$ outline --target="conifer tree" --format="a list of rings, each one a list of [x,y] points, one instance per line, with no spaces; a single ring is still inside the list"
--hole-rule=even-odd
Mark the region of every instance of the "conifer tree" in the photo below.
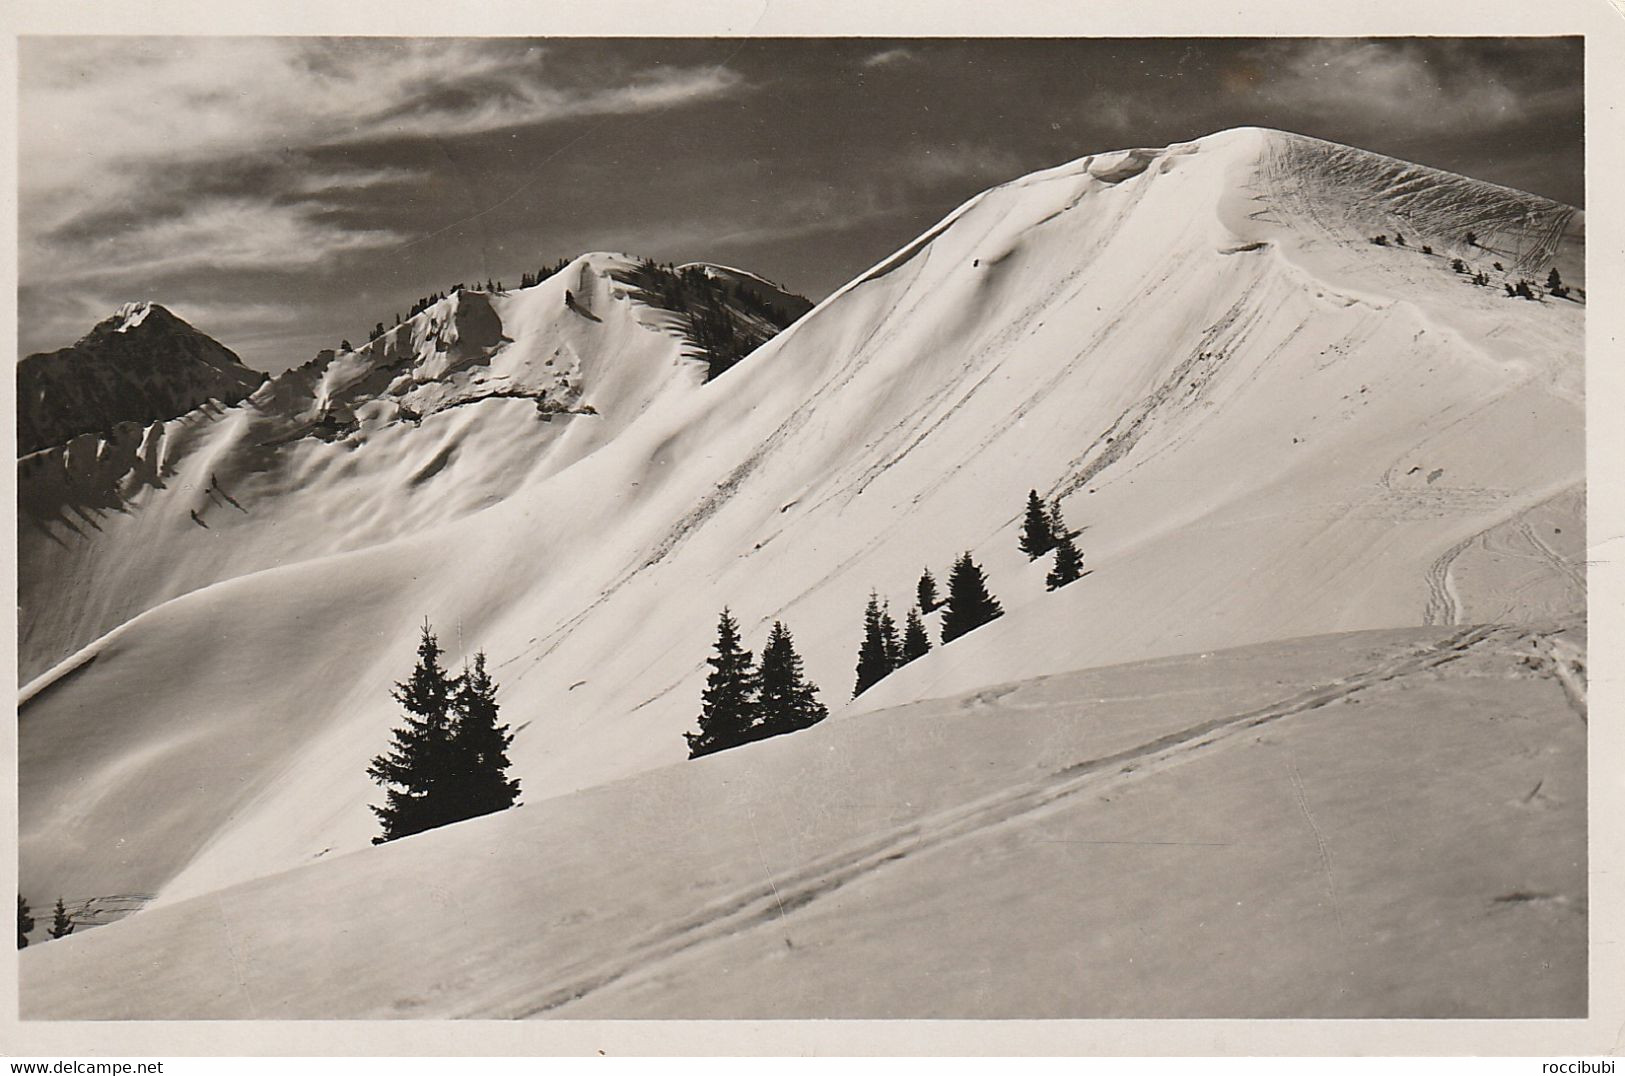
[[[513,738],[507,725],[498,723],[499,705],[496,700],[496,686],[486,669],[486,655],[481,650],[475,654],[472,666],[458,679],[454,699],[450,746],[452,765],[450,796],[443,812],[449,821],[460,821],[513,807],[519,795],[519,781],[507,779],[506,772],[511,764],[505,753]]]
[[[703,694],[698,733],[684,733],[692,759],[746,743],[754,718],[758,681],[751,651],[741,648],[737,623],[725,606],[720,617],[714,655],[706,660],[712,667]]]
[[[877,593],[871,592],[864,616],[864,637],[860,647],[856,669],[856,681],[853,693],[855,698],[891,672],[894,667],[887,649],[880,602]]]
[[[902,643],[901,664],[907,664],[929,652],[931,644],[917,608],[911,607],[906,617],[905,626]]]
[[[49,929],[50,938],[59,939],[72,933],[75,925],[67,914],[63,900],[60,895],[54,908],[52,925]]]
[[[1558,270],[1555,266],[1550,269],[1546,284],[1547,291],[1557,296],[1563,289],[1562,279]]]
[[[888,674],[902,665],[902,647],[897,625],[889,611],[889,603],[882,603],[880,627]]]
[[[1023,527],[1019,542],[1020,550],[1027,554],[1030,560],[1035,560],[1054,548],[1056,540],[1046,506],[1035,490],[1030,490]]]
[[[762,654],[757,701],[757,722],[754,739],[794,732],[812,726],[828,716],[827,708],[816,698],[817,686],[804,678],[802,660],[795,650],[791,633],[781,622],[775,621]]]
[[[418,663],[408,680],[395,685],[392,694],[407,712],[405,724],[393,731],[391,750],[373,759],[367,774],[387,790],[385,805],[369,807],[384,826],[382,835],[372,839],[375,845],[446,824],[443,795],[452,767],[450,706],[455,684],[440,665],[441,649],[426,620],[418,648]]]
[[[917,601],[922,614],[931,613],[938,605],[936,583],[928,567],[923,572],[917,584]]]
[[[18,950],[26,948],[29,943],[27,935],[35,928],[35,921],[28,903],[20,893],[18,899]]]
[[[1072,535],[1064,531],[1057,547],[1054,565],[1046,576],[1046,589],[1052,591],[1056,590],[1081,577],[1082,571],[1082,555],[1076,545]]]
[[[966,551],[955,563],[949,582],[949,591],[942,622],[942,642],[945,644],[1003,615],[1002,607],[987,589],[985,574]]]
[[[1058,545],[1065,537],[1075,537],[1076,533],[1069,530],[1064,520],[1062,513],[1060,500],[1058,496],[1051,501],[1048,509],[1052,533]]]

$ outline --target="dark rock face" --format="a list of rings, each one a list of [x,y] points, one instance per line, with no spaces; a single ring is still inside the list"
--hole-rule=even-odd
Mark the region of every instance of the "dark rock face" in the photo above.
[[[266,379],[264,374],[246,367],[233,352],[156,304],[131,304],[99,324],[73,346],[24,358],[17,366],[19,456],[64,443],[80,434],[111,430],[118,422],[149,422],[174,418],[212,399],[229,406],[245,398]]]

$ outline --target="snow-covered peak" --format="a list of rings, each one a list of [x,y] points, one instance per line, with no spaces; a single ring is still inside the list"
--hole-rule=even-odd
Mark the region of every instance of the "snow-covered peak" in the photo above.
[[[153,304],[146,300],[124,303],[113,315],[113,331],[122,333],[138,326],[145,320],[153,308]]]

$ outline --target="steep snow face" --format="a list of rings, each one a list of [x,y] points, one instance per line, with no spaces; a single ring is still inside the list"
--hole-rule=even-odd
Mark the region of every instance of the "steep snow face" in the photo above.
[[[26,681],[143,610],[202,586],[266,568],[380,543],[486,507],[595,450],[664,396],[689,391],[703,381],[703,364],[685,360],[676,318],[633,301],[614,275],[636,263],[621,254],[586,255],[537,287],[496,295],[465,291],[440,301],[357,351],[326,353],[265,383],[238,407],[197,410],[166,422],[119,424],[105,437],[88,434],[20,462],[21,670]],[[145,307],[122,310],[112,331],[140,323]]]
[[[17,366],[19,456],[59,446],[80,435],[111,431],[122,423],[169,420],[208,402],[226,406],[238,402],[263,381],[266,375],[245,367],[234,353],[157,304],[142,302],[127,303],[71,347],[25,357]]]
[[[371,549],[324,557],[203,588],[133,619],[29,687],[21,715],[22,882],[25,893],[189,895],[366,845],[374,829],[365,766],[398,720],[387,687],[409,671],[418,624],[428,615],[456,660],[477,646],[488,652],[516,738],[510,752],[529,803],[682,759],[718,610],[729,604],[757,650],[774,618],[784,619],[829,703],[848,696],[866,596],[877,587],[900,615],[924,566],[939,578],[964,549],[982,562],[1007,615],[883,680],[846,713],[1082,667],[1329,632],[1490,619],[1517,623],[1583,610],[1582,306],[1576,300],[1507,298],[1501,284],[1552,266],[1583,287],[1580,215],[1544,200],[1291,135],[1242,129],[1183,145],[1091,156],[988,191],[838,293],[723,377],[647,409],[598,452],[577,455],[488,508]],[[1060,499],[1090,574],[1054,595],[1016,546],[1027,489]],[[325,536],[389,509],[435,511],[407,497],[310,528]],[[1450,267],[1455,257],[1492,277],[1484,288]],[[612,324],[599,290],[589,313]]]

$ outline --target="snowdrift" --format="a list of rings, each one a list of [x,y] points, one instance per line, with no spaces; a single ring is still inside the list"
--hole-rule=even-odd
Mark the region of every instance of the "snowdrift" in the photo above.
[[[21,714],[21,864],[23,892],[81,899],[118,893],[170,903],[339,855],[410,856],[408,848],[370,851],[372,786],[363,772],[397,718],[387,688],[409,670],[418,626],[427,615],[456,659],[480,646],[491,656],[530,820],[553,798],[677,762],[694,719],[717,610],[729,604],[756,649],[774,618],[785,620],[832,709],[848,696],[866,596],[877,587],[900,616],[924,567],[941,578],[963,549],[982,562],[1007,615],[889,677],[828,723],[835,730],[887,720],[861,712],[1069,670],[1327,633],[1431,625],[1569,622],[1583,607],[1583,224],[1576,210],[1528,195],[1280,132],[1240,129],[1177,146],[1095,155],[989,190],[841,291],[729,372],[707,384],[620,301],[602,263],[588,258],[571,286],[599,321],[579,317],[556,295],[491,302],[508,341],[489,354],[489,378],[536,386],[548,362],[625,380],[579,398],[600,416],[559,418],[542,435],[532,399],[444,407],[411,431],[373,395],[334,441],[301,446],[308,469],[208,453],[204,426],[257,421],[248,411],[163,435],[204,438],[187,457],[202,526],[182,511],[138,513],[111,548],[63,569],[48,600],[85,601],[39,637],[37,653],[87,643],[25,689]],[[1061,500],[1090,574],[1054,595],[1015,545],[1027,489]],[[257,481],[286,482],[285,509],[261,521],[207,495],[209,477],[241,503]],[[1501,286],[1557,266],[1574,299],[1510,300]],[[109,945],[167,921],[156,908],[60,947]],[[782,748],[764,744],[718,764],[731,772]],[[1488,288],[1451,269],[1453,257],[1493,277]],[[436,470],[437,444],[460,447]],[[651,790],[645,811],[673,811]]]

